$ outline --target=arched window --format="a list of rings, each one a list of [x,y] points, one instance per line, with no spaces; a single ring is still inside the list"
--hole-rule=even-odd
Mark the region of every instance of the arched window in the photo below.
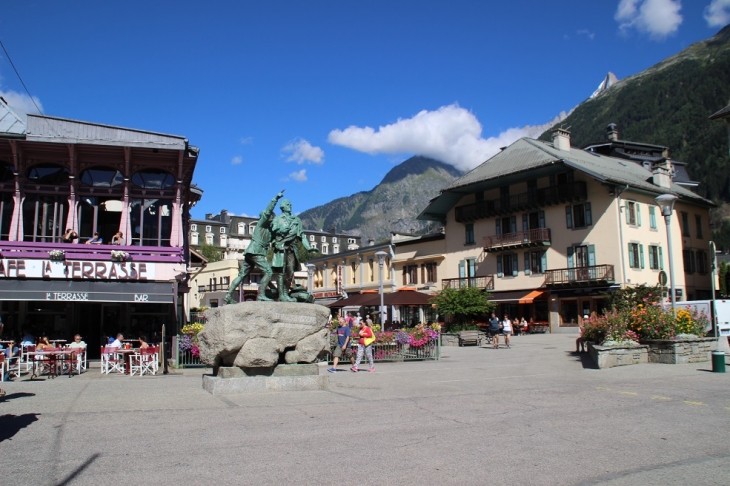
[[[69,169],[60,165],[52,163],[45,163],[35,165],[27,169],[26,174],[26,179],[31,183],[45,185],[66,185],[69,179],[70,172]]]
[[[145,169],[135,173],[132,177],[132,183],[136,186],[143,189],[159,189],[163,190],[173,187],[175,183],[175,179],[172,175],[165,171],[157,169]]]
[[[249,234],[252,235],[253,235],[255,229],[257,224],[257,222],[253,222],[249,224]]]
[[[103,187],[108,188],[122,185],[124,178],[122,173],[118,170],[102,167],[95,167],[84,170],[81,174],[80,179],[81,183],[86,186],[97,187]]]
[[[193,232],[192,234],[191,232],[191,239],[190,244],[194,245],[198,245],[199,243],[199,235],[197,232]]]
[[[246,224],[243,222],[239,222],[237,226],[237,231],[239,235],[244,235],[246,230]]]

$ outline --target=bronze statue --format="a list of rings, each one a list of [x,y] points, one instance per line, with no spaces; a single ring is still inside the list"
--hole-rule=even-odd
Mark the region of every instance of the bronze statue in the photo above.
[[[231,304],[235,302],[233,299],[233,292],[243,280],[246,275],[249,274],[252,266],[257,268],[262,274],[257,300],[262,301],[272,301],[265,294],[266,289],[273,275],[272,269],[267,258],[272,235],[271,230],[274,219],[274,209],[277,203],[283,196],[283,190],[275,196],[261,213],[253,234],[252,239],[244,254],[244,258],[238,274],[231,284],[225,298],[226,303]]]
[[[291,213],[292,207],[289,200],[285,199],[280,202],[281,214],[274,218],[271,228],[274,240],[273,244],[274,252],[271,266],[277,275],[277,284],[280,302],[293,302],[297,300],[289,295],[294,272],[300,267],[299,244],[300,240],[305,250],[310,250],[309,244],[303,232],[301,219]]]

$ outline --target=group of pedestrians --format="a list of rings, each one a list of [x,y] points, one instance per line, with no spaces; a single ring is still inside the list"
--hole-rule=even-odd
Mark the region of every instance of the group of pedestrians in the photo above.
[[[356,318],[350,315],[346,318],[338,317],[337,340],[337,344],[333,352],[333,366],[327,370],[330,372],[336,372],[340,371],[337,367],[340,360],[343,356],[350,359],[352,365],[350,369],[354,372],[359,371],[359,366],[364,356],[366,356],[369,364],[369,372],[375,372],[373,353],[373,345],[375,341],[375,335],[372,329],[372,321],[368,314],[363,320],[358,312]],[[350,347],[352,338],[358,339],[357,352],[356,358],[353,358],[352,352]]]
[[[506,347],[510,349],[510,337],[513,333],[513,327],[509,315],[505,314],[504,319],[500,320],[496,316],[493,312],[489,321],[489,331],[492,341],[492,347],[495,349],[499,349],[499,336],[503,334]]]

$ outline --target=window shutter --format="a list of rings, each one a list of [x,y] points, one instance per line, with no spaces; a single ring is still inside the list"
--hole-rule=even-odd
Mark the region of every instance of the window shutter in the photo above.
[[[690,262],[691,273],[695,273],[696,269],[696,262],[694,249],[689,251],[690,255]]]
[[[512,257],[512,274],[513,276],[517,276],[519,271],[518,266],[518,258],[516,253]]]
[[[434,282],[438,282],[437,271],[438,264],[436,263],[434,263],[432,264],[433,268],[433,280]]]
[[[649,258],[649,268],[652,269],[658,268],[657,262],[654,261],[654,252],[652,249],[652,245],[651,247],[650,245],[648,254]]]
[[[459,277],[462,278],[466,277],[465,272],[465,263],[463,260],[459,262]]]
[[[649,207],[650,227],[650,228],[655,229],[656,227],[656,223],[655,206],[651,205]]]
[[[408,266],[406,265],[404,265],[403,270],[403,285],[406,286],[407,284],[407,280]]]
[[[629,201],[626,201],[625,204],[625,222],[630,225],[631,219],[630,206]]]
[[[531,273],[530,256],[530,252],[525,252],[524,255],[524,271],[525,275],[529,275]]]
[[[541,269],[543,273],[547,271],[547,251],[543,251],[542,254],[541,258],[542,262],[542,267]]]
[[[501,235],[502,234],[501,229],[501,220],[502,219],[498,218],[496,220],[496,233],[497,235]]]
[[[640,264],[640,268],[645,268],[644,254],[643,249],[643,244],[639,244],[639,250]]]
[[[632,268],[636,267],[635,266],[633,248],[633,244],[629,243],[628,245],[629,261],[629,266]]]
[[[640,204],[636,202],[635,207],[636,208],[637,224],[639,226],[641,226],[641,217]]]
[[[512,233],[516,233],[517,229],[516,222],[516,216],[511,216],[510,219],[510,226],[511,224],[510,232]]]
[[[538,214],[539,218],[539,227],[542,228],[546,228],[545,218],[545,214],[544,211],[540,210]]]
[[[585,222],[586,226],[588,226],[592,225],[592,216],[591,203],[587,201],[584,205],[585,209]]]
[[[662,248],[660,247],[658,247],[658,255],[659,265],[658,265],[660,270],[663,270],[663,261]]]
[[[573,228],[572,213],[572,207],[570,206],[566,206],[566,227],[569,228]]]
[[[528,221],[528,216],[527,214],[523,214],[522,217],[522,229],[523,231],[527,231],[529,230]]]
[[[588,256],[588,266],[596,266],[595,249],[595,245],[589,245],[587,246]]]
[[[497,255],[497,275],[498,277],[502,277],[503,273],[503,258],[500,254],[498,257]]]
[[[574,267],[574,248],[572,247],[568,247],[567,251],[568,265],[569,269]]]

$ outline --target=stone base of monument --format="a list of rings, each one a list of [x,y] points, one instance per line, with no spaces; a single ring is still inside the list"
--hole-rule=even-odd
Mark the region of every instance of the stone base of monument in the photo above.
[[[329,384],[329,377],[320,373],[321,366],[317,364],[292,364],[288,365],[280,365],[273,368],[259,368],[219,367],[217,376],[203,375],[203,389],[214,395],[225,395],[280,391],[293,391],[326,390]]]

